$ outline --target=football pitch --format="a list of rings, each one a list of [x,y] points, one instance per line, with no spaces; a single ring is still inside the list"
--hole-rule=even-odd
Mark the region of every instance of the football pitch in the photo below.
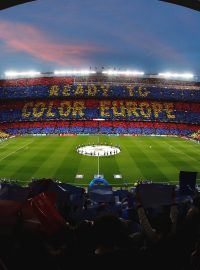
[[[32,179],[43,178],[49,178],[77,185],[88,185],[98,172],[98,161],[99,163],[99,172],[111,185],[117,185],[132,184],[138,180],[151,180],[154,182],[166,182],[179,183],[179,171],[191,171],[200,172],[200,145],[192,141],[171,137],[163,137],[143,136],[139,137],[125,136],[65,136],[61,137],[57,136],[26,136],[24,137],[18,137],[7,140],[0,143],[0,178],[17,179],[24,185]],[[77,153],[76,146],[83,145],[99,144],[116,145],[121,147],[121,153],[111,156],[98,157],[94,156],[88,156]],[[121,175],[122,178],[115,179],[113,175]],[[200,183],[200,173],[197,177],[197,182]],[[84,178],[76,178],[77,175],[82,175]]]

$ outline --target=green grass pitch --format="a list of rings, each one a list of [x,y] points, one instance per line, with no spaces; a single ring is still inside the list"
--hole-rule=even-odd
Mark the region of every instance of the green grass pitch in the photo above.
[[[81,155],[76,152],[76,146],[83,144],[96,143],[106,143],[121,146],[121,153],[117,155],[108,157],[100,157],[100,172],[110,184],[121,185],[127,182],[131,184],[138,180],[148,179],[157,182],[178,182],[180,170],[200,172],[200,145],[192,141],[186,140],[180,138],[143,136],[139,137],[119,136],[67,136],[63,137],[55,136],[49,136],[39,137],[28,136],[24,137],[17,137],[0,143],[0,178],[18,179],[23,184],[33,178],[50,178],[78,185],[88,185],[98,171],[98,157],[86,156]],[[84,174],[84,179],[75,179],[76,174]],[[121,174],[123,179],[114,179],[114,174]]]

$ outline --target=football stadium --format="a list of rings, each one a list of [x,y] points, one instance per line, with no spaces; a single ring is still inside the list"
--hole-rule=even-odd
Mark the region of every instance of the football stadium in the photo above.
[[[200,147],[199,143],[200,117],[200,108],[199,104],[200,96],[198,82],[178,81],[164,79],[158,75],[153,78],[144,75],[114,74],[117,72],[107,71],[96,73],[92,71],[84,71],[85,75],[67,76],[59,76],[58,72],[50,77],[37,76],[36,78],[6,79],[1,81],[1,103],[0,126],[2,141],[0,146],[1,150],[0,163],[0,177],[18,181],[25,185],[33,179],[48,178],[68,183],[75,184],[86,187],[95,175],[100,175],[115,186],[132,185],[139,180],[150,180],[154,182],[169,182],[179,184],[179,171],[192,171],[199,172]],[[97,147],[103,145],[108,148],[99,153],[87,153],[87,147],[95,145]],[[120,147],[120,152],[111,154],[109,147]],[[86,146],[86,152],[76,151],[81,146]]]
[[[33,74],[34,78],[30,78],[30,74],[5,74],[9,77],[0,81],[1,110],[0,119],[1,141],[0,145],[1,153],[0,157],[1,199],[15,201],[22,203],[29,198],[33,203],[35,219],[44,226],[48,233],[54,232],[63,222],[61,216],[53,217],[57,211],[63,209],[60,205],[69,206],[79,211],[71,210],[69,216],[72,221],[86,219],[93,220],[95,214],[89,211],[102,207],[104,211],[114,213],[123,216],[123,201],[133,197],[137,186],[151,200],[146,202],[148,207],[158,207],[163,204],[170,205],[172,188],[176,189],[177,199],[184,203],[187,198],[193,195],[199,184],[200,140],[200,82],[194,82],[191,74],[176,74],[177,79],[169,78],[170,74],[145,75],[138,72],[122,72],[110,71],[98,72],[87,70],[74,72],[70,71],[56,72],[45,77],[44,74]],[[57,193],[57,210],[45,204],[50,201],[49,192]],[[52,212],[52,220],[44,220],[38,212],[43,211],[49,214],[50,208]],[[24,217],[29,226],[31,222],[25,212]],[[21,76],[25,78],[10,78],[14,76]],[[127,220],[130,216],[127,211]],[[126,210],[129,211],[128,203]],[[83,194],[84,189],[87,195]]]
[[[68,1],[64,0],[52,1],[21,0],[17,1],[11,0],[0,3],[0,11],[19,5],[18,13],[6,11],[0,19],[0,52],[3,68],[13,63],[21,66],[18,71],[10,70],[0,75],[0,270],[64,270],[70,268],[83,267],[87,269],[125,268],[163,270],[200,270],[200,79],[197,62],[199,54],[195,54],[199,38],[190,44],[192,35],[198,20],[196,15],[182,11],[174,17],[177,5],[200,11],[200,1],[159,1],[155,4],[148,2],[153,15],[155,7],[165,19],[166,15],[183,23],[182,27],[171,24],[177,30],[186,25],[192,31],[179,45],[180,51],[174,50],[173,46],[162,43],[159,35],[148,35],[145,29],[139,26],[141,19],[136,23],[127,16],[129,7],[134,8],[136,18],[138,6],[148,14],[145,3],[140,0],[135,4],[131,1],[107,0],[106,7],[96,0],[97,9],[91,6],[92,1]],[[92,63],[95,58],[95,53],[103,58],[104,53],[110,62],[116,54],[128,61],[129,56],[127,43],[131,43],[131,37],[123,36],[123,58],[114,46],[112,50],[80,41],[83,34],[85,39],[89,37],[88,30],[100,31],[99,41],[104,36],[102,29],[109,33],[109,40],[121,42],[117,37],[115,30],[123,32],[123,23],[127,31],[130,21],[133,28],[137,28],[133,51],[142,53],[139,59],[154,67],[160,58],[162,64],[176,60],[180,66],[188,63],[189,68],[196,65],[197,72],[145,72],[135,69],[98,67],[82,68],[83,58],[88,57]],[[73,63],[77,67],[45,72],[23,70],[24,61],[29,65],[44,67],[47,62],[64,66]],[[150,27],[159,21],[161,25],[153,31],[177,39],[179,34],[171,28],[169,33],[162,30],[163,21],[153,16],[149,21]],[[65,44],[66,24],[70,29],[70,34],[67,38],[78,35],[77,43]],[[113,28],[111,33],[107,24],[97,22],[100,11],[106,11],[102,18]],[[54,33],[51,41],[45,33],[45,25]],[[31,13],[20,5],[28,2],[32,5]],[[187,46],[189,48],[190,63],[184,54]],[[96,16],[94,25],[89,24],[91,17]],[[54,42],[55,32],[62,40]],[[113,10],[112,17],[108,16],[110,6]],[[64,18],[60,11],[64,12],[69,11]],[[52,19],[56,25],[49,27]],[[81,21],[81,28],[78,22],[78,13]],[[118,24],[120,18],[124,19],[122,24]],[[150,51],[150,57],[144,60]],[[152,55],[158,60],[152,61]],[[148,40],[149,45],[143,44]],[[113,20],[117,28],[113,27]],[[147,47],[149,51],[145,56]]]

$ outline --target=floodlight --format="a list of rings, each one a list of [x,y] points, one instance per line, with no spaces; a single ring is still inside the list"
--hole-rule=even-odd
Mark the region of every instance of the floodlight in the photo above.
[[[94,119],[91,120],[95,121],[105,121],[105,119],[101,118],[98,118]]]
[[[159,73],[158,76],[166,78],[177,78],[190,79],[194,78],[194,75],[191,73],[176,73],[167,72],[163,73]]]
[[[42,73],[34,71],[19,72],[13,71],[12,71],[7,71],[9,72],[5,72],[5,76],[8,77],[13,77],[11,78],[18,77],[33,77],[38,76]]]
[[[62,70],[60,71],[54,71],[54,74],[57,75],[79,75],[83,76],[86,75],[95,74],[96,72],[97,71],[87,70]]]
[[[101,73],[111,76],[121,76],[119,75],[126,76],[140,76],[144,75],[144,72],[130,70],[122,71],[110,70],[106,70]]]

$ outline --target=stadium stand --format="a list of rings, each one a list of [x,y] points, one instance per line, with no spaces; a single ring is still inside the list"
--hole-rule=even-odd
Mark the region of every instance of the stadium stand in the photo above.
[[[82,133],[89,134],[117,134],[148,135],[152,134],[159,135],[171,135],[192,137],[198,139],[199,137],[194,135],[200,130],[200,108],[199,104],[200,98],[200,89],[198,83],[149,79],[135,79],[129,82],[127,78],[122,81],[122,78],[118,78],[116,82],[111,82],[107,79],[95,76],[87,83],[79,78],[65,77],[41,77],[33,79],[24,79],[0,80],[0,96],[1,100],[0,105],[0,129],[12,135],[35,134],[78,134]],[[96,121],[93,119],[100,119],[105,121]]]
[[[164,191],[160,204],[156,200],[156,207],[146,205],[140,187],[154,185],[148,181],[138,182],[138,187],[116,189],[111,186],[95,186],[87,190],[80,187],[58,182],[50,179],[35,179],[22,188],[17,181],[2,179],[0,186],[0,267],[5,270],[20,269],[65,269],[71,265],[75,267],[80,267],[80,262],[90,268],[90,263],[94,261],[91,266],[97,265],[102,268],[111,264],[114,267],[129,267],[133,264],[140,269],[174,269],[178,270],[199,269],[200,261],[199,251],[200,241],[200,196],[198,190],[194,190],[189,196],[181,194],[178,187],[174,186],[169,195],[169,184],[152,186],[152,192],[146,194],[148,200],[155,200],[153,189],[160,188]],[[31,134],[53,134],[57,135],[72,134],[84,134],[159,135],[182,136],[196,140],[200,140],[200,87],[197,83],[147,79],[128,79],[118,78],[116,82],[110,79],[94,77],[86,78],[45,77],[45,78],[7,80],[0,80],[0,140],[12,136]],[[166,200],[163,204],[163,198],[166,194]]]
[[[175,186],[153,184],[147,181],[140,182],[137,187],[130,189],[114,189],[110,186],[93,186],[92,190],[87,190],[67,184],[60,183],[49,179],[35,179],[24,188],[15,183],[1,182],[0,197],[0,235],[1,263],[5,269],[57,269],[65,269],[69,264],[80,268],[80,261],[98,263],[99,266],[107,265],[128,267],[134,259],[134,265],[144,269],[148,266],[154,269],[174,269],[178,270],[197,269],[199,262],[199,239],[200,217],[200,196],[198,190],[194,190],[192,196],[182,196]],[[162,197],[159,205],[159,199],[155,197],[153,190],[158,188],[162,190]],[[150,188],[152,193],[146,194],[141,191]],[[150,206],[155,200],[157,206]],[[150,203],[148,207],[147,201]]]
[[[4,132],[0,131],[0,139],[5,139],[9,137],[9,134]]]

